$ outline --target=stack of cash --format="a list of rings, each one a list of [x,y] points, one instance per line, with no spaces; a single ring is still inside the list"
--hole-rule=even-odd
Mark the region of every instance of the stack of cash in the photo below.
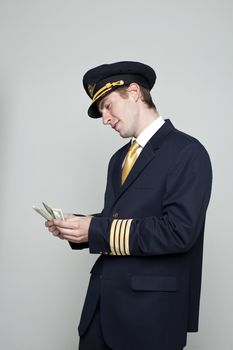
[[[61,209],[53,208],[45,203],[43,202],[42,202],[44,207],[43,209],[35,206],[32,207],[34,210],[47,220],[58,219],[64,220],[64,216],[62,211]]]

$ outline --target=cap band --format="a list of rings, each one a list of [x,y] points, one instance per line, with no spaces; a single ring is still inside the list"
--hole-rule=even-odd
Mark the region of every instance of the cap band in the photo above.
[[[120,81],[112,82],[113,83],[109,82],[107,83],[94,94],[93,98],[93,102],[94,102],[104,94],[108,91],[112,89],[112,87],[116,86],[120,86],[124,85],[124,81],[122,80],[118,80]]]

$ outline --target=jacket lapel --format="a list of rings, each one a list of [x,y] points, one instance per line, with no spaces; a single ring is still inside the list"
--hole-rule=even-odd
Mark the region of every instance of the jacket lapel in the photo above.
[[[129,148],[131,144],[131,141],[123,147],[120,151],[115,161],[112,172],[112,184],[115,194],[116,198],[118,196],[120,192],[122,187],[121,180],[121,175],[122,165]]]
[[[174,128],[174,127],[168,118],[163,125],[151,138],[147,143],[140,154],[135,164],[125,181],[123,185],[121,185],[121,174],[122,164],[128,150],[130,146],[131,142],[130,142],[123,148],[121,153],[115,163],[112,176],[113,184],[115,191],[116,196],[115,201],[117,201],[122,194],[126,191],[140,174],[143,170],[152,160],[156,154],[156,152],[160,147],[166,137]]]
[[[152,147],[150,142],[148,142],[141,152],[138,158],[129,174],[124,183],[121,187],[121,191],[125,191],[134,181],[140,174],[150,161],[154,158],[155,154],[155,152]]]

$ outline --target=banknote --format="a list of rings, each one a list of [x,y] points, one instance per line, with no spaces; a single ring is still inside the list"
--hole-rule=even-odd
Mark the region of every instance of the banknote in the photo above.
[[[54,218],[55,220],[55,215],[54,215],[52,207],[47,204],[43,202],[42,203],[46,211],[50,214],[51,218]]]
[[[52,219],[51,215],[46,212],[41,208],[34,206],[32,208],[43,217],[47,220],[51,220]]]
[[[32,208],[43,217],[47,220],[58,219],[64,220],[64,216],[62,210],[58,208],[54,208],[51,206],[43,202],[42,201],[44,208],[41,208],[34,206]]]

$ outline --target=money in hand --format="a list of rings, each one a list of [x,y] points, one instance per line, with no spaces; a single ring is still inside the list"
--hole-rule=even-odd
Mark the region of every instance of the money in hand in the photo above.
[[[47,220],[58,219],[64,220],[64,216],[62,210],[57,208],[53,208],[47,204],[43,202],[42,202],[45,209],[44,209],[34,206],[33,207],[34,210]]]

